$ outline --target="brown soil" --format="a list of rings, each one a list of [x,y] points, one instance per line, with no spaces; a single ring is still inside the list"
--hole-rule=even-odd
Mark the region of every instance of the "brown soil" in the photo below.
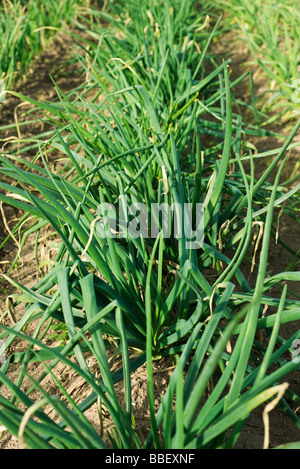
[[[54,98],[56,94],[49,73],[53,75],[60,89],[66,92],[83,83],[85,78],[79,73],[63,76],[58,70],[72,54],[72,43],[68,37],[58,35],[46,52],[42,54],[28,79],[19,86],[19,91],[25,95],[33,97],[37,100],[49,100]],[[139,432],[145,435],[149,429],[149,412],[147,402],[147,371],[145,365],[132,374],[132,396],[136,426]],[[286,443],[300,440],[300,430],[277,408],[270,413],[270,447]],[[263,406],[253,411],[235,448],[259,449],[263,446],[264,428],[262,418]],[[33,257],[33,249],[34,237],[32,236],[28,241],[15,270],[11,273],[11,277],[24,285],[33,286],[36,282],[39,275]],[[70,395],[78,402],[88,395],[89,391],[85,384],[61,362],[54,370]],[[155,363],[153,368],[157,405],[168,384],[170,376],[174,367],[169,358]],[[279,233],[282,239],[295,250],[299,250],[300,225],[282,216],[279,223]],[[272,241],[269,263],[269,273],[281,272],[292,258],[291,254]],[[22,106],[17,98],[9,97],[6,104],[1,109],[0,126],[13,122],[17,114],[19,122],[29,117],[21,116]],[[0,273],[5,273],[17,251],[15,243],[11,241],[1,250]],[[106,409],[102,408],[103,428],[101,428],[97,406],[95,405],[85,414],[100,432],[111,424]],[[239,48],[230,52],[232,59],[232,76],[241,74],[246,53]],[[0,284],[0,318],[5,308],[6,298],[16,290],[7,282],[3,280]],[[253,141],[259,151],[280,147],[282,142],[266,138]],[[0,449],[13,449],[21,447],[18,440],[5,432],[0,442]],[[30,137],[43,131],[42,125],[34,125],[22,126],[21,131],[23,137]],[[288,338],[299,329],[299,320],[295,323],[282,327],[281,336]],[[7,206],[4,206],[5,216],[8,224],[12,228],[14,220],[21,214]],[[290,385],[296,393],[300,394],[300,381],[298,373],[294,373],[290,378]],[[59,393],[58,388],[52,379],[48,378],[43,387],[50,393]],[[299,160],[299,151],[292,151],[288,170],[292,172],[294,166]],[[244,96],[249,95],[249,87],[244,81],[236,91]],[[42,365],[33,365],[31,371],[33,376],[40,376],[43,369]],[[116,391],[121,403],[123,400],[123,382],[116,384]],[[0,216],[0,242],[8,233]],[[10,373],[12,379],[18,376],[19,366],[14,364]],[[257,93],[260,93],[265,82],[259,79]],[[0,391],[6,398],[11,394],[3,386]],[[11,131],[6,131],[0,138],[13,136]],[[21,317],[23,310],[15,310],[16,318]],[[294,290],[300,296],[299,285],[293,285]],[[38,398],[38,394],[35,390],[29,397]],[[29,389],[29,383],[24,381],[24,389]],[[96,366],[90,356],[90,367]],[[11,320],[9,316],[4,319],[8,325]],[[25,155],[29,158],[33,155]],[[282,133],[287,131],[283,128]]]

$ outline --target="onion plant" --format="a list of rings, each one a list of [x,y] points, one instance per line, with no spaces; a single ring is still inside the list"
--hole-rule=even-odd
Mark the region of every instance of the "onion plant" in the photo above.
[[[273,118],[262,121],[263,125],[282,118],[287,119],[297,119],[299,115],[299,50],[300,46],[298,33],[300,21],[299,6],[296,0],[275,2],[271,0],[265,2],[263,8],[260,1],[248,2],[219,0],[210,4],[213,10],[218,9],[218,13],[222,12],[224,16],[224,27],[232,29],[246,44],[253,58],[249,66],[254,64],[258,65],[258,70],[266,76],[267,84],[266,90],[262,97],[260,110],[271,113]]]
[[[67,23],[70,24],[79,6],[87,2],[70,0],[58,3],[53,1],[41,2],[34,0],[27,1],[13,0],[2,0],[0,7],[0,31],[2,40],[0,56],[0,78],[5,80],[5,84],[7,89],[11,88],[12,83],[28,74],[28,69],[31,63],[41,50],[45,48],[51,38],[57,30]]]
[[[253,131],[262,136],[261,130],[247,125],[232,110],[232,86],[226,61],[219,67],[205,55],[216,29],[206,30],[205,15],[194,14],[194,2],[140,2],[120,2],[120,11],[113,2],[111,12],[92,14],[112,23],[110,32],[100,31],[98,22],[88,24],[95,41],[85,44],[86,58],[82,65],[90,75],[88,89],[91,100],[82,89],[67,97],[56,86],[59,102],[41,103],[11,92],[44,110],[46,121],[53,123],[53,133],[44,140],[38,137],[36,158],[29,162],[6,148],[0,157],[1,187],[0,200],[21,210],[26,214],[12,232],[22,231],[23,243],[30,234],[36,232],[36,250],[43,227],[52,225],[56,251],[49,270],[31,289],[5,276],[21,293],[10,295],[10,307],[23,303],[24,315],[11,327],[0,324],[0,356],[20,338],[28,343],[27,351],[9,353],[0,370],[0,383],[11,390],[11,400],[0,397],[0,422],[26,446],[33,448],[190,448],[233,448],[253,408],[269,401],[280,404],[299,427],[299,420],[292,410],[292,402],[300,399],[286,383],[289,373],[298,369],[298,363],[286,357],[300,333],[285,341],[279,334],[279,325],[299,319],[300,301],[288,298],[290,289],[281,282],[300,281],[299,272],[287,271],[271,276],[266,271],[275,207],[283,207],[293,214],[300,184],[290,189],[279,183],[288,150],[300,127],[299,121],[282,147],[271,152],[273,160],[259,180],[254,177],[255,161],[267,155],[253,152],[246,139]],[[131,396],[131,373],[145,363],[148,371],[148,392],[151,429],[144,439],[139,436],[134,424]],[[89,397],[76,404],[55,376],[54,366],[61,361],[85,380],[90,389]],[[153,360],[173,356],[176,366],[159,407],[155,408],[153,386]],[[106,442],[95,430],[83,413],[99,400],[105,404],[113,423]],[[173,208],[169,225],[156,216],[157,237],[143,236],[142,216],[134,208],[145,207],[147,214],[162,204]],[[254,285],[246,274],[254,227],[258,222],[264,227]],[[194,215],[201,206],[201,218],[190,220],[195,232],[203,233],[197,245],[190,245],[185,230],[177,237],[175,219],[188,223],[182,216],[188,203]],[[47,346],[44,340],[54,320],[66,327],[69,339],[65,345]],[[43,378],[51,375],[59,387],[62,397],[48,395],[43,386]],[[46,160],[55,149],[67,163],[61,169],[50,168]],[[113,347],[123,362],[113,373],[107,358],[107,350]],[[38,380],[30,375],[31,361],[43,363],[45,371]],[[17,383],[10,381],[9,372],[12,363],[21,363]],[[124,384],[124,405],[119,403],[114,384],[122,379]],[[87,363],[87,352],[92,353],[101,375],[92,372]],[[264,328],[269,336],[266,346],[257,341],[255,332]],[[59,420],[53,420],[42,410],[47,404],[54,408]],[[116,223],[110,231],[107,213],[115,208]],[[264,305],[275,307],[276,313],[262,317]],[[35,403],[29,396],[33,388],[40,392],[41,400]],[[22,390],[22,383],[28,376],[33,386],[26,392]],[[276,285],[282,288],[282,295],[276,298],[270,290]],[[206,395],[212,379],[214,391]],[[266,423],[270,406],[263,415]],[[264,446],[269,445],[267,429]],[[122,15],[128,16],[125,29]],[[82,29],[89,22],[82,18]]]

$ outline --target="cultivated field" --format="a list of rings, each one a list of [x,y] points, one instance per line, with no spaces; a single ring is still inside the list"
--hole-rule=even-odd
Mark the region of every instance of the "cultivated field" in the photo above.
[[[166,449],[171,450],[300,448],[299,402],[300,298],[299,150],[300,142],[300,16],[297,1],[234,1],[158,0],[73,1],[4,0],[0,6],[0,24],[3,40],[0,62],[0,449]]]

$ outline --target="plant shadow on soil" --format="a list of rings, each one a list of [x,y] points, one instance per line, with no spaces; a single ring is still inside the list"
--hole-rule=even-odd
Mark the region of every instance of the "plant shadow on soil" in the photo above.
[[[84,77],[79,73],[74,75],[55,73],[72,54],[72,43],[69,36],[59,34],[52,42],[52,46],[47,49],[36,62],[30,75],[18,88],[18,92],[38,100],[50,100],[56,97],[55,89],[49,74],[53,75],[58,86],[64,93],[83,83]],[[133,373],[131,378],[132,389],[133,412],[138,434],[147,435],[150,420],[147,400],[147,371],[145,365]],[[277,407],[270,414],[270,447],[300,440],[300,429]],[[262,418],[263,406],[252,412],[236,445],[235,449],[259,449],[263,447],[264,427]],[[22,264],[18,263],[18,268],[12,271],[11,276],[17,281],[30,287],[38,280],[38,273],[33,258],[34,235],[29,238],[21,257]],[[75,401],[79,402],[88,395],[89,389],[61,363],[55,369],[58,377]],[[159,397],[165,393],[174,366],[170,358],[157,361],[153,366],[156,403],[159,406]],[[282,215],[279,222],[279,233],[282,239],[297,252],[299,248],[300,224]],[[293,256],[272,239],[270,249],[268,273],[274,274],[283,270]],[[230,53],[232,60],[230,66],[232,78],[240,76],[243,71],[243,65],[248,59],[241,46],[236,46]],[[9,97],[1,109],[0,126],[15,122],[15,111],[20,102],[16,97]],[[1,252],[0,274],[6,272],[17,251],[16,244],[12,240],[4,246]],[[4,310],[6,298],[15,291],[7,281],[0,281],[0,316]],[[256,147],[261,151],[279,147],[283,143],[270,138],[252,140]],[[17,439],[5,432],[0,442],[0,449],[19,449],[20,445]],[[31,137],[40,133],[46,129],[37,124],[29,124],[21,127],[22,136]],[[300,320],[294,323],[282,326],[280,333],[284,338],[289,338],[300,328]],[[100,432],[101,428],[97,406],[93,406],[85,415]],[[14,219],[20,216],[20,213],[8,206],[4,206],[6,221],[11,228]],[[300,379],[299,372],[295,372],[288,380],[295,393],[300,394]],[[244,80],[235,92],[246,98],[249,93],[249,87]],[[51,378],[44,385],[45,390],[50,393],[57,393],[58,389]],[[32,377],[39,377],[43,370],[43,366],[31,364]],[[111,422],[106,410],[102,407],[103,428],[109,428]],[[116,391],[121,404],[124,399],[123,382],[116,384]],[[0,244],[7,235],[7,231],[0,216]],[[290,170],[299,160],[299,152],[295,151],[290,156]],[[11,379],[18,376],[18,365],[13,365],[11,372]],[[264,84],[264,79],[259,79],[257,93],[259,94]],[[13,137],[11,131],[7,130],[0,138]],[[1,393],[6,397],[10,396],[9,391],[1,386]],[[265,166],[264,161],[256,167],[258,172],[263,171]],[[292,285],[297,294],[300,295],[299,285]],[[274,295],[280,295],[281,289],[274,290]],[[228,49],[215,51],[223,55]],[[10,318],[5,318],[6,324],[10,324]],[[16,342],[16,347],[22,347],[22,343]],[[25,158],[30,158],[34,155],[26,154]],[[22,311],[16,311],[16,315],[22,315]],[[272,130],[279,131],[274,125]],[[229,34],[228,44],[232,39]],[[23,105],[17,109],[23,110]],[[300,264],[296,267],[299,271]],[[24,386],[29,386],[25,381]],[[91,367],[96,365],[92,362]]]

